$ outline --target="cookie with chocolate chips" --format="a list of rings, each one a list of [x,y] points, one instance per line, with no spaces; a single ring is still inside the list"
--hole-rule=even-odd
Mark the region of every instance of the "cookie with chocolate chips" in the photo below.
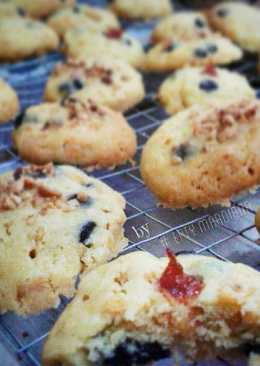
[[[111,5],[111,9],[119,16],[128,19],[142,19],[146,20],[150,19],[157,18],[169,15],[173,10],[173,8],[170,0],[159,0],[161,1],[155,0],[113,0]]]
[[[65,100],[62,104],[56,103],[47,103],[29,108],[19,122],[18,127],[14,130],[13,135],[14,144],[22,158],[30,162],[40,164],[51,162],[65,163],[90,167],[111,167],[122,164],[133,158],[136,150],[136,138],[135,133],[121,114],[103,106],[98,105],[91,100],[82,101],[72,97]]]
[[[76,1],[74,0],[36,0],[38,1],[30,0],[11,0],[12,3],[19,8],[23,9],[28,15],[34,18],[44,18],[48,16],[54,12],[58,10],[66,7],[70,7],[74,5]],[[4,1],[6,0],[2,0],[0,1]]]
[[[236,349],[250,341],[252,345],[259,345],[260,319],[260,276],[259,272],[243,264],[236,264],[201,255],[187,255],[175,257],[170,253],[168,258],[157,258],[147,252],[140,251],[123,256],[88,273],[83,279],[75,297],[65,310],[52,329],[43,350],[43,366],[49,366],[63,364],[82,366],[103,366],[107,365],[120,366],[147,365],[154,361],[174,355],[177,350],[182,352],[189,362],[208,359],[214,355],[220,355],[224,350],[228,351]]]
[[[160,128],[151,136],[144,148],[141,161],[141,172],[146,184],[165,206],[169,207],[180,208],[188,206],[193,207],[205,207],[215,204],[228,204],[232,196],[240,192],[254,187],[260,183],[260,102],[256,100],[245,100],[232,103],[220,103],[214,106],[196,105],[177,114],[164,122]]]
[[[218,30],[238,44],[242,48],[248,51],[253,52],[258,52],[260,49],[260,32],[259,28],[260,18],[260,11],[259,7],[255,7],[251,5],[239,2],[226,2],[217,5],[211,9],[208,13],[208,17],[210,22],[216,30]]]
[[[194,11],[180,11],[169,16],[161,20],[155,28],[152,34],[152,41],[157,43],[163,41],[184,42],[193,40],[202,39],[212,35],[212,31],[209,27],[206,17],[204,16],[202,12]]]
[[[123,112],[133,107],[141,101],[144,97],[144,88],[141,74],[124,61],[111,59],[93,60],[88,59],[84,61],[68,60],[67,63],[57,65],[50,77],[47,83],[45,94],[46,101],[54,101],[61,100],[69,96],[75,96],[78,100],[85,101],[90,98],[99,104],[107,106],[115,110]]]
[[[237,73],[226,70],[222,68],[217,68],[212,65],[209,65],[204,67],[187,67],[179,70],[171,76],[166,79],[161,86],[158,93],[158,97],[161,103],[166,109],[168,113],[173,114],[195,104],[206,105],[215,103],[216,104],[227,101],[232,102],[242,98],[249,99],[255,99],[255,91],[251,87],[245,77]]]
[[[22,17],[14,16],[2,17],[0,23],[0,61],[16,61],[33,56],[38,56],[57,49],[59,44],[59,40],[57,34],[52,29],[42,22]]]
[[[0,18],[8,16],[22,16],[20,17],[26,16],[26,11],[21,7],[17,6],[13,3],[10,2],[0,1]]]
[[[102,60],[107,57],[117,60],[117,59],[121,59],[127,62],[137,68],[141,67],[143,63],[144,52],[141,43],[136,39],[128,35],[117,28],[113,28],[103,33],[97,32],[91,32],[83,27],[79,27],[66,32],[64,39],[65,45],[65,52],[68,57],[84,60],[91,58],[100,59]]]
[[[122,225],[125,220],[124,209],[125,203],[122,196],[97,179],[90,177],[78,169],[68,166],[59,166],[55,167],[50,164],[43,166],[27,166],[19,167],[13,172],[8,172],[0,177],[0,265],[1,269],[0,286],[0,314],[10,310],[23,315],[35,313],[55,307],[59,304],[61,295],[69,297],[74,294],[76,281],[79,274],[88,271],[114,257],[126,244]]]
[[[79,26],[83,26],[90,31],[106,31],[112,28],[120,28],[120,24],[116,17],[113,13],[108,10],[100,8],[81,4],[83,5],[77,5],[71,8],[67,8],[59,10],[48,19],[49,26],[53,28],[59,35],[63,37],[67,31],[71,29]]]
[[[12,119],[16,116],[19,110],[19,101],[15,91],[12,87],[7,84],[4,80],[0,79],[0,123],[4,123],[7,122]]]
[[[144,69],[148,71],[163,72],[170,71],[181,68],[188,65],[195,66],[202,66],[210,63],[216,65],[225,65],[241,59],[242,57],[242,52],[240,48],[234,44],[227,38],[217,35],[213,35],[202,39],[187,41],[163,41],[157,44],[148,51],[144,59]]]

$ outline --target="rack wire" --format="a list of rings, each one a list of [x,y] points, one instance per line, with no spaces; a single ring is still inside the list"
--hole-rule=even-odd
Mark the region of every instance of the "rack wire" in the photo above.
[[[141,151],[143,146],[149,137],[160,125],[167,115],[157,102],[155,98],[156,89],[165,76],[145,75],[145,82],[148,93],[144,102],[127,114],[129,124],[135,129],[138,140],[138,145],[136,157],[136,165],[126,164],[112,171],[104,170],[98,170],[92,174],[118,191],[125,197],[127,219],[124,232],[129,239],[129,245],[121,254],[131,251],[140,250],[147,251],[159,257],[165,255],[165,246],[169,247],[174,253],[179,254],[184,252],[213,256],[225,261],[241,262],[260,270],[260,239],[254,224],[255,213],[260,204],[260,190],[258,189],[253,193],[245,193],[232,200],[231,207],[214,206],[208,209],[201,209],[193,210],[188,208],[179,210],[164,209],[159,206],[157,201],[145,186],[140,174],[139,167]],[[0,317],[0,353],[2,358],[0,365],[7,366],[41,366],[40,360],[43,343],[49,331],[68,302],[64,297],[58,309],[53,309],[36,316],[24,318],[8,313]],[[21,161],[11,147],[11,134],[13,127],[11,123],[0,126],[0,172],[15,168]],[[20,93],[23,107],[39,102],[42,94],[42,89],[52,65],[61,58],[59,54],[48,58],[48,72],[43,72],[37,80],[41,92],[30,94],[22,92],[21,84],[18,79],[14,77],[13,82]],[[256,74],[256,60],[248,54],[243,62],[235,64],[231,68],[246,75],[254,87],[260,87],[259,80]],[[198,365],[202,366],[241,366],[246,365],[246,356],[241,353],[229,359],[220,359]],[[155,364],[163,366],[172,365],[172,361],[166,360]]]

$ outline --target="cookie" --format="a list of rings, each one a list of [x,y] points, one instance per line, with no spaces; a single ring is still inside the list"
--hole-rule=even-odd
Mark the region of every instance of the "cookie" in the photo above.
[[[4,80],[0,79],[0,123],[8,122],[10,120],[14,118],[17,114],[19,110],[19,102],[18,98],[14,89],[7,84]]]
[[[244,49],[248,51],[254,52],[258,52],[260,48],[260,33],[259,29],[260,17],[260,9],[256,7],[238,2],[226,2],[223,4],[219,4],[212,8],[208,13],[209,20],[212,25],[218,30],[230,38]]]
[[[144,52],[141,44],[138,40],[131,37],[124,33],[119,29],[112,29],[104,33],[94,32],[90,32],[84,28],[76,28],[65,33],[65,54],[70,57],[84,60],[90,58],[102,59],[105,57],[109,57],[115,59],[121,59],[136,67],[140,67],[143,62]]]
[[[242,98],[249,99],[255,99],[255,91],[250,86],[245,77],[235,72],[232,72],[224,69],[216,68],[211,65],[203,67],[187,67],[177,71],[177,72],[165,80],[161,86],[157,97],[170,115],[196,104],[205,105],[216,103],[216,104],[227,101],[232,102]]]
[[[169,14],[173,11],[173,8],[170,0],[159,0],[161,1],[153,0],[114,0],[111,6],[112,10],[119,16],[128,19],[144,19],[146,20],[165,16]]]
[[[260,320],[260,273],[244,264],[236,264],[201,255],[191,255],[179,256],[177,262],[173,255],[169,253],[170,258],[157,258],[146,252],[139,251],[119,258],[94,270],[83,278],[75,298],[67,307],[51,331],[44,347],[43,356],[43,366],[49,366],[61,364],[83,366],[106,365],[125,366],[150,364],[149,362],[170,356],[179,348],[193,361],[226,350],[234,349],[246,343],[259,344]]]
[[[0,61],[15,61],[33,56],[38,56],[57,49],[59,44],[59,40],[57,34],[48,26],[38,21],[15,16],[11,17],[2,17],[0,24]]]
[[[172,41],[181,42],[196,40],[204,38],[212,35],[212,32],[209,27],[206,17],[201,12],[193,11],[180,11],[182,12],[175,13],[161,20],[155,28],[152,34],[152,42]]]
[[[29,15],[35,18],[41,18],[46,17],[52,13],[57,10],[65,7],[72,6],[75,4],[75,0],[36,0],[38,1],[30,0],[7,0],[8,3],[11,3],[23,10]],[[0,0],[0,4],[1,2],[6,2],[6,0],[5,0]]]
[[[62,9],[51,16],[48,21],[49,26],[53,28],[60,36],[64,36],[67,31],[72,28],[78,27],[79,25],[87,29],[95,31],[106,31],[112,28],[120,28],[120,24],[115,15],[111,12],[107,10],[100,8],[90,6],[86,5],[77,5],[72,8],[68,8]]]
[[[1,2],[0,0],[0,18],[7,16],[26,16],[26,11],[22,8],[18,6],[17,7],[14,3],[8,2]]]
[[[122,164],[129,160],[134,156],[136,149],[136,137],[134,132],[120,113],[111,110],[106,107],[100,106],[90,100],[83,102],[74,98],[69,98],[62,105],[57,103],[47,103],[32,107],[27,110],[24,116],[20,118],[18,127],[14,131],[13,136],[14,144],[22,158],[30,162],[38,164],[51,162],[64,163],[92,167],[110,167]]]
[[[1,267],[0,290],[0,312],[12,311],[25,315],[39,312],[58,305],[60,294],[69,297],[74,294],[76,279],[79,274],[90,270],[112,258],[126,245],[122,226],[125,220],[124,208],[125,204],[122,196],[100,181],[87,175],[78,169],[68,166],[59,166],[55,167],[50,164],[45,166],[29,166],[19,167],[13,172],[8,172],[0,177],[0,242],[1,250],[0,259]]]
[[[144,148],[141,163],[141,173],[146,184],[165,206],[179,208],[188,206],[193,207],[205,207],[215,204],[228,204],[232,196],[244,190],[250,189],[260,183],[260,101],[255,100],[236,102],[232,104],[220,103],[216,106],[197,105],[178,113],[173,117],[165,121],[162,125],[150,138]]]
[[[89,60],[83,61],[69,60],[64,64],[59,64],[54,70],[47,83],[45,94],[45,99],[49,101],[55,101],[60,100],[71,95],[84,102],[91,98],[93,100],[98,103],[109,107],[112,109],[123,112],[133,107],[143,99],[145,94],[142,77],[137,71],[124,61],[108,59],[103,60]]]
[[[199,66],[206,65],[210,63],[216,65],[222,65],[229,64],[242,58],[242,53],[241,49],[232,43],[229,39],[218,36],[213,36],[193,41],[181,42],[172,42],[168,41],[159,43],[150,49],[148,51],[145,57],[144,66],[145,70],[158,72],[165,71],[171,71],[188,65]]]

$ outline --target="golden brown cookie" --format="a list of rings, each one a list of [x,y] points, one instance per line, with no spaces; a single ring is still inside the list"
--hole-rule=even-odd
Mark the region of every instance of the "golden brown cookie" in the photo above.
[[[7,84],[4,80],[0,79],[0,123],[8,122],[10,120],[14,118],[17,114],[19,110],[19,101],[15,91],[12,87]]]
[[[103,106],[98,105],[94,102],[90,100],[84,102],[71,97],[63,102],[62,105],[58,103],[47,103],[36,106],[30,107],[19,121],[17,128],[13,132],[14,145],[23,159],[33,163],[39,164],[51,162],[65,163],[90,167],[110,167],[122,164],[133,158],[136,150],[136,137],[134,132],[121,114]]]
[[[204,207],[215,204],[226,204],[230,202],[231,197],[240,192],[254,187],[260,183],[260,102],[256,100],[249,100],[230,104],[222,103],[212,106],[196,105],[177,114],[163,123],[161,127],[150,137],[143,150],[141,165],[141,172],[146,184],[165,206],[179,208],[188,206],[195,207]]]

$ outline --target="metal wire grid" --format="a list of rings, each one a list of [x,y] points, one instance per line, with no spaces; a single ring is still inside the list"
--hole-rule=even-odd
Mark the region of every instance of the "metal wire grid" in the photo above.
[[[240,261],[260,269],[260,249],[256,242],[259,238],[254,225],[254,217],[257,206],[260,206],[260,189],[253,194],[245,195],[234,200],[231,208],[214,207],[210,209],[193,210],[189,209],[178,210],[164,209],[158,207],[158,203],[145,186],[141,178],[139,170],[139,163],[142,146],[150,135],[160,124],[165,117],[165,112],[152,100],[146,101],[143,106],[133,111],[128,118],[130,125],[135,128],[138,139],[138,147],[135,166],[127,164],[112,171],[102,170],[92,174],[122,193],[127,201],[126,213],[128,217],[125,228],[126,234],[129,239],[129,245],[122,253],[133,250],[146,250],[158,256],[165,255],[165,244],[176,253],[183,251],[190,251],[197,253],[215,256],[223,260]],[[7,314],[0,317],[0,340],[2,334],[10,343],[13,352],[18,357],[20,365],[40,365],[40,357],[42,344],[49,330],[67,302],[64,298],[59,309],[49,311],[43,314],[25,319],[19,317],[13,314]],[[4,156],[5,161],[2,165],[3,169],[8,169],[17,165],[19,159],[11,149],[8,141],[1,146],[0,156]],[[207,220],[211,217],[222,217],[222,222],[218,222],[212,226],[207,226]],[[10,136],[11,124],[1,128],[5,133]],[[232,363],[222,363],[222,365],[232,365]],[[150,232],[144,231],[144,226]],[[216,365],[223,361],[218,360]],[[7,161],[6,156],[10,157]]]
[[[260,248],[257,244],[260,240],[254,224],[254,218],[256,210],[260,205],[260,189],[254,193],[242,195],[233,200],[230,208],[217,207],[196,210],[186,209],[178,210],[162,209],[142,181],[139,170],[140,155],[143,146],[151,134],[167,116],[164,111],[154,99],[154,94],[163,78],[153,75],[146,75],[145,80],[146,86],[149,93],[144,102],[128,114],[129,124],[136,130],[138,141],[138,147],[136,157],[136,165],[127,164],[112,171],[100,170],[92,174],[123,194],[127,203],[126,209],[127,219],[125,227],[126,235],[129,239],[129,245],[121,254],[134,250],[145,250],[157,256],[165,255],[165,245],[176,253],[184,251],[214,256],[226,261],[242,262],[260,270]],[[0,354],[4,355],[0,365],[40,366],[40,357],[43,343],[49,331],[68,302],[63,298],[60,307],[25,319],[9,313],[0,317]],[[42,92],[48,73],[52,68],[53,64],[62,57],[58,54],[54,54],[41,60],[45,64],[45,68],[39,70],[39,60],[33,60],[0,69],[1,76],[5,76],[16,88],[22,100],[22,107],[37,103],[41,100]],[[0,172],[16,167],[20,160],[11,147],[11,132],[14,125],[10,123],[0,126]],[[259,88],[260,84],[255,72],[255,59],[247,56],[247,61],[233,65],[232,68],[246,75],[253,86]],[[199,366],[241,366],[247,364],[244,357],[241,353],[237,359],[224,360],[220,359],[206,363]],[[162,361],[161,366],[172,365],[172,362]],[[23,71],[27,71],[27,77],[23,80]],[[28,78],[28,67],[31,73]]]

